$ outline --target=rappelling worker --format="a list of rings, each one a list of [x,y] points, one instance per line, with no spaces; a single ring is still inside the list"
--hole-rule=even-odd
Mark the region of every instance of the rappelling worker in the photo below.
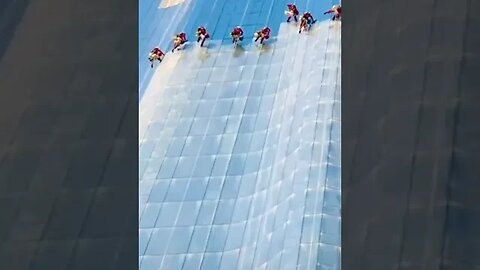
[[[163,59],[165,55],[159,48],[154,48],[150,53],[148,58],[151,64],[151,68],[153,68],[154,62],[154,61],[158,60],[156,61],[162,62]]]
[[[173,46],[172,52],[174,52],[174,50],[178,48],[182,45],[183,45],[188,41],[185,33],[183,32],[179,34],[174,38],[174,48]]]
[[[316,21],[313,17],[311,13],[310,12],[306,12],[302,15],[299,31],[300,34],[303,31],[307,31]]]
[[[287,6],[288,10],[285,12],[287,16],[288,14],[287,22],[290,22],[292,18],[296,21],[294,22],[298,22],[298,18],[299,12],[295,4],[288,4]]]
[[[336,21],[341,20],[342,14],[342,8],[340,4],[339,5],[335,5],[329,10],[323,13],[325,14],[329,14],[333,13],[333,17],[330,19],[333,21],[338,20]]]
[[[234,27],[234,28],[230,34],[232,38],[232,43],[238,43],[238,42],[243,40],[243,33],[244,35],[243,29],[239,26]]]
[[[266,26],[267,27],[265,27],[259,31],[255,33],[255,42],[257,42],[260,38],[260,44],[264,45],[263,44],[264,40],[268,40],[270,36],[270,28]]]
[[[205,40],[210,37],[210,36],[205,27],[203,26],[201,26],[197,28],[197,30],[196,34],[198,38],[197,39],[197,43],[201,41],[200,46],[203,47]]]

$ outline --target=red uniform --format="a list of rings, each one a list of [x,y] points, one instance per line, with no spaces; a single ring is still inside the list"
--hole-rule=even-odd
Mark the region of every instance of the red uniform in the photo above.
[[[185,43],[187,40],[186,34],[183,32],[179,34],[179,36],[181,39],[181,44]]]
[[[205,27],[201,26],[202,27],[197,28],[197,34],[198,38],[197,39],[197,43],[201,41],[201,45],[199,46],[203,46],[206,39],[210,37],[210,36],[207,31]]]
[[[313,15],[312,17],[311,13],[307,12],[305,12],[302,17],[302,19],[304,19],[308,21],[310,20],[313,21]]]
[[[258,32],[257,33],[257,38],[256,36],[255,42],[259,40],[257,39],[260,39],[260,43],[263,44],[264,39],[269,39],[270,29],[271,28],[266,27],[264,28]]]
[[[154,48],[151,52],[156,55],[161,56],[165,54],[158,48]]]
[[[264,39],[268,39],[269,38],[270,30],[271,32],[270,28],[267,27],[261,30],[262,35],[266,38]]]
[[[202,35],[206,37],[207,39],[209,36],[209,35],[205,27],[199,27],[197,30],[197,35],[200,35],[198,36]]]
[[[288,7],[289,15],[287,19],[287,22],[290,22],[291,18],[293,17],[296,22],[298,21],[297,17],[299,14],[299,12],[295,4],[288,4],[287,7]]]
[[[174,44],[174,49],[173,47],[172,51],[173,53],[175,49],[176,49],[181,45],[185,44],[187,42],[187,38],[185,33],[183,32],[179,34],[178,34],[175,39]]]
[[[342,13],[342,8],[341,6],[337,6],[333,8],[324,13],[325,14],[329,14],[333,13],[335,14],[332,18],[333,22],[335,20],[341,19]]]
[[[311,13],[309,12],[305,12],[302,16],[301,22],[299,30],[299,33],[303,32],[301,31],[303,30],[307,30],[312,24],[316,22],[315,21]]]
[[[244,32],[243,32],[242,28],[238,27],[235,27],[232,32],[231,35],[238,36],[243,36]]]
[[[292,14],[296,16],[297,15],[299,15],[299,12],[295,4],[288,4],[287,6],[289,10]]]
[[[158,48],[154,48],[151,52],[150,57],[149,55],[149,60],[151,63],[151,68],[153,68],[153,62],[156,60],[158,60],[160,63],[163,59],[164,53]]]
[[[341,6],[339,7],[337,7],[333,9],[331,9],[328,11],[323,14],[326,14],[335,13],[335,12],[339,14],[343,13],[342,12],[342,10]]]
[[[242,28],[238,27],[235,27],[231,33],[232,39],[232,43],[235,43],[236,40],[242,41],[243,40],[243,36],[244,32],[243,32]]]

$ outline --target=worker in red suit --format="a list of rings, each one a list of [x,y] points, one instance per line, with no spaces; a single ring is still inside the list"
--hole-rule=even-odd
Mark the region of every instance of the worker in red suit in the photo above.
[[[298,22],[298,18],[299,12],[295,4],[289,4],[287,5],[288,9],[286,12],[286,15],[288,15],[287,22],[290,22],[292,18],[296,21],[294,22]]]
[[[174,38],[174,46],[172,50],[173,53],[174,51],[174,50],[178,48],[182,45],[186,43],[188,41],[185,33],[183,32],[179,34]]]
[[[231,35],[232,39],[232,43],[238,43],[238,42],[243,40],[243,33],[244,35],[243,29],[239,26],[237,26],[232,30]]]
[[[210,37],[210,36],[205,27],[203,26],[201,26],[197,28],[197,32],[196,34],[198,38],[197,39],[197,43],[200,42],[201,42],[200,46],[203,47],[205,40]]]
[[[299,31],[300,34],[303,31],[307,31],[316,21],[313,17],[311,13],[310,12],[306,12],[302,15]]]
[[[333,16],[331,20],[333,21],[337,20],[341,20],[342,14],[342,8],[340,4],[339,5],[335,5],[329,10],[323,13],[326,14],[332,14],[333,12]]]
[[[260,38],[260,44],[264,45],[263,44],[264,40],[268,40],[270,36],[270,31],[271,31],[269,27],[265,27],[259,31],[255,33],[255,38],[256,36],[255,42],[257,42]]]
[[[165,54],[158,48],[154,48],[150,53],[149,56],[149,60],[151,64],[151,68],[153,68],[154,62],[154,61],[158,60],[156,61],[162,62],[163,59]]]

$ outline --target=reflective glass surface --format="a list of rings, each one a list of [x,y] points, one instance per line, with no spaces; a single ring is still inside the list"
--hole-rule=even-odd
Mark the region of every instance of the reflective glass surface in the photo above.
[[[154,70],[140,105],[140,269],[340,269],[340,176],[340,25],[326,21],[318,22],[308,34],[299,35],[296,27],[283,23],[272,27],[276,33],[262,49],[247,41],[241,49],[234,49],[228,40],[218,39],[210,41],[207,49],[198,48],[194,41],[188,45],[186,50],[167,55],[164,61]],[[279,6],[275,12],[282,12],[284,6]],[[256,7],[262,10],[272,10],[265,7]]]

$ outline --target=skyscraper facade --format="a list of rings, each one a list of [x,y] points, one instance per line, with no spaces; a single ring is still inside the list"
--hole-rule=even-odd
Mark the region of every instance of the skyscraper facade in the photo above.
[[[170,37],[176,32],[185,31],[190,41],[184,50],[167,54],[163,62],[153,69],[143,60],[141,70],[140,135],[140,251],[140,269],[340,269],[340,65],[341,32],[339,23],[321,17],[308,33],[299,34],[296,24],[284,22],[286,3],[274,1],[187,1],[164,1],[158,6],[141,7],[141,58],[145,58],[149,47],[162,45],[165,52],[169,50]],[[212,36],[206,48],[201,48],[195,43],[194,32],[198,25],[206,26]],[[254,31],[267,25],[271,28],[273,35],[262,47],[251,42]],[[242,47],[233,48],[229,35],[230,29],[238,25],[244,28],[246,38]],[[297,4],[301,12],[308,9],[314,14],[322,14],[330,5],[302,1]],[[169,25],[161,25],[168,17],[174,21]]]

